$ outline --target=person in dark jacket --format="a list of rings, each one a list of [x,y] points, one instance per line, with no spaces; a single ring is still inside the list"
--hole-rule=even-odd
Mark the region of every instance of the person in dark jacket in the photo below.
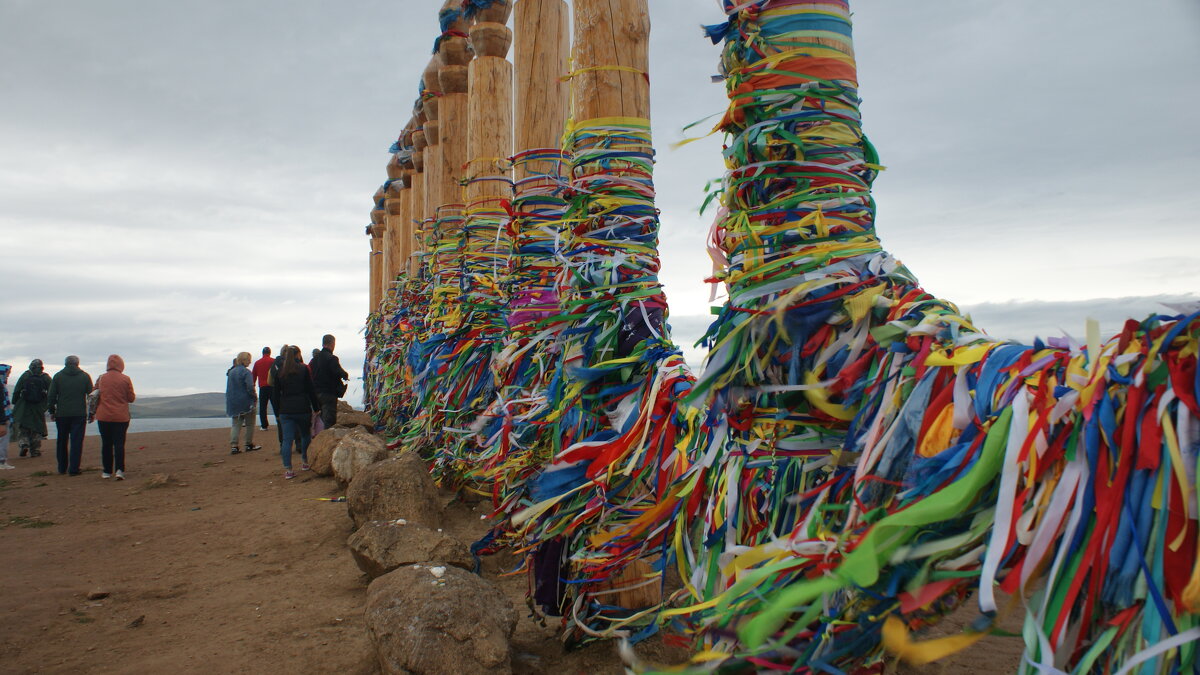
[[[322,337],[322,348],[315,360],[313,367],[313,373],[314,383],[321,406],[320,410],[323,424],[327,428],[333,428],[337,421],[337,401],[345,393],[347,386],[345,381],[349,378],[348,373],[343,369],[337,356],[333,353],[336,342],[334,335],[327,334]]]
[[[93,388],[92,377],[79,367],[79,356],[71,355],[64,360],[65,367],[53,376],[48,393],[48,409],[52,420],[56,422],[57,434],[56,452],[59,474],[81,475],[80,465],[86,423],[90,422],[87,403],[87,395]]]
[[[40,456],[41,441],[47,437],[46,413],[48,408],[48,393],[51,383],[51,377],[44,372],[43,362],[39,359],[33,359],[26,372],[21,375],[11,393],[14,405],[13,416],[14,435],[19,448],[20,457],[30,456],[35,457]]]
[[[273,392],[276,398],[275,406],[279,413],[283,437],[280,452],[285,471],[284,479],[295,478],[291,461],[291,446],[295,443],[301,456],[301,470],[310,470],[307,460],[307,450],[311,441],[311,431],[312,413],[320,410],[321,405],[316,393],[311,375],[303,362],[300,349],[294,346],[288,346],[283,353],[283,362],[276,376]]]
[[[230,454],[239,454],[241,450],[238,443],[240,429],[244,428],[245,444],[245,452],[251,452],[262,448],[253,443],[255,406],[257,402],[254,384],[254,378],[248,367],[251,363],[251,356],[249,352],[240,352],[235,359],[231,367],[227,372],[227,383],[225,397],[227,416],[231,417]]]
[[[280,412],[275,403],[274,386],[284,359],[284,354],[288,349],[289,345],[283,344],[268,371],[268,383],[272,389],[272,401],[271,405],[275,412],[276,426],[278,440],[282,445],[282,430]]]

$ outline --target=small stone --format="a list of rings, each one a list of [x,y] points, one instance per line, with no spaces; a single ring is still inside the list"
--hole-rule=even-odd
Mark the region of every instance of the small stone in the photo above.
[[[141,615],[129,622],[126,627],[131,629],[140,627],[144,624],[145,620],[145,615]]]
[[[89,600],[100,600],[109,597],[111,594],[107,591],[97,589],[89,592],[86,597]]]

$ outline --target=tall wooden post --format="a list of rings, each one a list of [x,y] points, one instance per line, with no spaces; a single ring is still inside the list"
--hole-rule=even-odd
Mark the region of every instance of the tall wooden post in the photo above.
[[[476,24],[470,28],[471,44],[476,57],[469,66],[467,155],[469,159],[466,176],[464,253],[468,301],[475,313],[471,323],[478,326],[490,326],[490,339],[497,339],[503,326],[503,300],[500,285],[505,277],[511,239],[504,227],[508,216],[501,202],[511,199],[511,172],[509,165],[513,145],[512,88],[513,67],[506,57],[512,41],[512,33],[505,24],[510,10],[508,0],[501,0],[476,13]]]
[[[512,291],[508,301],[508,324],[518,333],[545,317],[556,313],[558,297],[556,287],[559,265],[554,250],[565,202],[556,190],[566,161],[560,147],[568,113],[569,89],[565,80],[570,48],[568,7],[564,0],[523,0],[514,7],[515,39],[515,99],[514,212],[518,214],[514,224],[514,252],[512,268]]]
[[[563,0],[524,0],[516,5],[514,12],[515,40],[514,56],[515,68],[515,146],[519,152],[537,149],[558,149],[567,118],[569,88],[563,78],[566,72],[570,46],[567,3]],[[517,181],[547,172],[548,167],[520,164],[515,167]]]
[[[377,311],[379,304],[387,300],[387,291],[390,287],[390,282],[386,277],[386,252],[390,239],[386,225],[385,211],[378,206],[382,191],[382,187],[375,195],[379,198],[375,202],[377,206],[371,212],[371,230],[373,239],[378,232],[379,242],[379,255],[380,261],[378,273],[374,278],[374,289],[376,296],[375,308]]]
[[[387,270],[392,279],[403,273],[405,258],[403,254],[405,233],[403,217],[400,203],[392,204],[394,208],[389,210],[388,227],[393,230],[393,238],[392,247],[389,253],[389,265]],[[401,150],[392,155],[387,165],[388,185],[388,194],[393,198],[402,196],[403,178],[405,171],[401,154],[403,143],[404,132],[403,131],[397,144]]]
[[[413,253],[410,258],[409,268],[415,275],[420,269],[426,251],[423,223],[424,219],[426,199],[425,180],[425,147],[423,132],[414,121],[414,129],[410,134],[412,151],[410,160],[412,165],[409,184],[412,191],[408,214],[408,224],[412,238]]]
[[[366,229],[370,239],[369,270],[369,313],[378,312],[380,306],[383,271],[383,257],[382,252],[383,244],[382,233],[373,224]]]
[[[449,9],[457,17],[443,22],[443,33],[438,44],[438,54],[441,64],[438,74],[440,97],[438,104],[439,121],[437,139],[429,138],[433,152],[427,153],[426,162],[434,168],[427,170],[427,183],[432,191],[432,202],[425,206],[434,219],[432,240],[436,240],[437,246],[432,250],[433,296],[430,300],[437,321],[447,320],[446,329],[457,329],[461,261],[462,215],[461,180],[466,159],[467,115],[467,84],[468,66],[473,56],[464,37],[469,23],[459,12],[462,3],[458,0],[447,0],[441,15],[446,16]]]
[[[657,339],[656,349],[664,348],[666,303],[658,279],[658,221],[652,179],[654,150],[651,143],[648,55],[650,25],[647,0],[575,0],[574,11],[573,127],[570,142],[572,187],[587,197],[569,216],[581,220],[571,228],[566,246],[583,254],[569,254],[572,271],[568,300],[574,313],[574,329],[586,329],[565,346],[567,365],[592,366],[618,358],[640,356],[637,366],[588,383],[584,401],[611,386],[639,387],[632,399],[653,396],[659,377],[669,369],[682,379],[686,370],[680,355],[639,351],[647,340]],[[606,564],[607,580],[597,587],[586,585],[578,587],[583,597],[597,591],[606,603],[638,610],[660,602],[658,574],[644,558],[615,557]],[[650,433],[640,439],[648,460],[609,467],[609,471],[640,474],[641,489],[627,488],[630,503],[655,498],[648,486],[653,474],[647,467],[660,466],[673,450],[653,433],[669,421],[640,419],[634,426],[645,424]],[[609,425],[604,405],[585,404],[589,408],[581,424],[561,430],[577,438]],[[602,207],[614,198],[620,200],[621,210],[611,211]],[[624,516],[614,514],[606,524],[615,528]],[[586,253],[598,239],[604,242],[603,248]]]
[[[386,219],[386,211],[382,209],[383,205],[384,190],[381,186],[373,195],[372,221],[372,228],[380,231],[382,239],[382,245],[381,254],[383,258],[383,263],[381,267],[381,276],[376,280],[380,288],[380,300],[385,300],[390,281],[386,277],[389,261],[389,249],[392,241],[393,233],[388,231]],[[385,215],[382,220],[378,219],[377,210]]]
[[[605,294],[636,296],[636,301],[596,308],[598,312],[614,312],[600,320],[620,322],[616,342],[597,346],[592,355],[601,361],[628,355],[643,339],[663,335],[666,301],[656,277],[660,266],[657,251],[657,212],[654,207],[652,172],[654,154],[650,133],[650,104],[648,72],[649,20],[647,0],[579,0],[575,5],[575,57],[573,83],[574,132],[571,140],[573,181],[579,181],[579,187],[596,196],[637,183],[637,205],[626,204],[620,220],[629,225],[641,222],[636,228],[621,226],[624,240],[615,247],[637,247],[636,260],[626,258],[619,270],[610,265],[585,265],[575,284],[581,295],[593,295],[596,288],[611,287]],[[577,234],[587,238],[587,229],[613,227],[612,219],[600,218],[577,229]],[[598,169],[606,176],[592,180]]]
[[[405,243],[402,219],[403,182],[397,178],[389,183],[384,195],[384,203],[386,226],[391,238],[387,253],[389,278],[387,283],[393,287],[403,271],[403,267]]]
[[[574,25],[576,38],[573,85],[574,89],[574,111],[576,120],[618,117],[649,119],[650,114],[649,80],[647,75],[649,66],[649,35],[650,25],[647,0],[576,0]]]

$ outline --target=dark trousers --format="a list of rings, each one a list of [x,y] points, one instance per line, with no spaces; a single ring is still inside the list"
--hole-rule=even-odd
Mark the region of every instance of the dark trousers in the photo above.
[[[259,387],[259,408],[260,426],[264,429],[268,428],[268,420],[267,413],[268,405],[270,405],[271,410],[276,419],[278,425],[279,417],[272,396],[274,387],[268,386]]]
[[[79,474],[86,421],[85,416],[71,416],[69,417],[56,417],[56,424],[57,432],[56,447],[58,473]]]
[[[101,437],[101,452],[103,472],[111,474],[114,470],[123,472],[125,468],[124,462],[126,438],[129,422],[114,422],[98,421],[99,432]]]
[[[303,462],[307,463],[307,450],[311,441],[311,432],[312,420],[310,414],[284,414],[280,416],[280,425],[282,429],[283,438],[280,451],[281,457],[284,467],[290,470],[292,468],[291,463],[292,446],[294,441],[296,449],[300,452]]]
[[[337,406],[338,396],[332,393],[318,392],[317,396],[321,406],[320,415],[325,428],[332,428],[336,425],[337,419]]]

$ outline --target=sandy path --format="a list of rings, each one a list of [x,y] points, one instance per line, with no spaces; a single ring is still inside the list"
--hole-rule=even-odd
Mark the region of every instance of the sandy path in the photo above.
[[[8,484],[0,488],[0,566],[5,576],[0,598],[0,671],[18,673],[138,672],[211,673],[317,672],[364,673],[375,672],[360,614],[366,582],[344,547],[351,525],[343,506],[314,499],[338,494],[334,482],[305,473],[295,480],[282,481],[274,430],[264,435],[267,450],[228,456],[226,429],[132,434],[129,440],[127,481],[100,479],[98,438],[89,426],[81,477],[57,476],[52,445],[39,459],[12,458],[18,468],[0,475]],[[165,487],[147,487],[152,474],[166,473],[173,479]],[[110,597],[90,602],[85,596],[94,589],[109,592]]]

